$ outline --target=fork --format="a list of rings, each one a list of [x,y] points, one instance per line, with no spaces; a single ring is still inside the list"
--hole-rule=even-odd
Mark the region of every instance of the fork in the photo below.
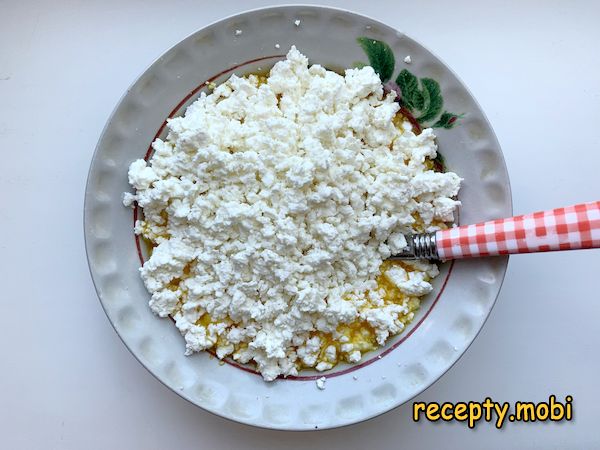
[[[444,260],[481,257],[511,254],[581,249],[600,248],[600,200],[556,209],[469,225],[460,226],[434,232],[405,235],[407,246],[401,253],[392,256],[393,259],[417,259]]]

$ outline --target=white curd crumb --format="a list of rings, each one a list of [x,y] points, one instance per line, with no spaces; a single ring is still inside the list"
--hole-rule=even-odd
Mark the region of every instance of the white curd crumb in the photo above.
[[[410,55],[407,55],[404,59],[403,61],[407,64],[411,64],[412,63],[412,59]]]
[[[349,353],[350,352],[354,349],[354,345],[351,343],[343,343],[340,348],[341,351],[345,353]]]
[[[316,380],[316,385],[318,389],[323,390],[327,387],[325,386],[326,382],[326,377],[323,376]]]
[[[325,353],[326,358],[330,361],[335,361],[337,352],[336,349],[336,347],[332,345],[331,345],[326,348]]]
[[[123,195],[123,202],[124,206],[129,207],[133,207],[134,205],[135,200],[135,196],[132,194],[128,192],[125,192]]]
[[[408,272],[400,266],[394,266],[385,272],[385,277],[403,293],[410,296],[422,296],[432,291],[433,287],[426,279],[426,273],[415,271]]]
[[[333,364],[325,361],[320,361],[315,367],[316,370],[319,371],[323,371],[331,369],[333,366]]]
[[[242,34],[243,32],[242,30],[238,29],[235,30],[235,35],[238,36]]]
[[[276,49],[279,49],[280,48],[280,44],[276,43],[275,46]]]
[[[358,350],[356,350],[351,353],[350,353],[348,357],[348,361],[352,363],[356,363],[356,362],[360,361],[360,360],[362,356],[361,352]]]
[[[300,26],[301,21],[298,19],[294,21],[295,26],[298,27]]]

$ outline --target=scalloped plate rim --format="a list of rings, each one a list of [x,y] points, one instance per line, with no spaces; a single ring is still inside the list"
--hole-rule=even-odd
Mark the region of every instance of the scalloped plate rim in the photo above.
[[[91,249],[90,224],[91,196],[90,181],[93,171],[99,160],[104,138],[114,122],[118,111],[130,94],[132,90],[151,69],[167,55],[183,43],[189,40],[203,30],[248,14],[292,8],[314,9],[318,12],[334,11],[340,13],[349,14],[361,20],[367,20],[390,29],[394,28],[380,21],[366,15],[357,13],[341,8],[307,4],[286,4],[288,5],[269,6],[251,9],[219,19],[191,33],[170,47],[151,62],[129,86],[117,102],[99,136],[98,142],[95,148],[87,175],[84,202],[84,211],[83,218],[85,247],[88,266],[93,283],[103,309],[115,331],[126,347],[147,371],[172,391],[189,402],[211,413],[232,421],[274,430],[313,430],[312,426],[285,426],[269,425],[252,423],[252,420],[241,420],[225,413],[221,408],[213,408],[207,405],[201,405],[187,396],[185,392],[178,391],[162,376],[151,369],[141,358],[122,334],[113,316],[114,312],[106,304],[104,299],[100,296],[99,283],[99,275],[93,271],[90,254],[94,251]],[[403,401],[388,408],[357,419],[331,425],[319,426],[318,430],[342,427],[372,419],[392,410],[411,400],[430,387],[449,370],[450,370],[468,349],[481,331],[495,304],[505,277],[509,258],[505,256],[500,273],[499,286],[482,321],[464,349],[454,361],[450,364],[425,387]],[[499,151],[499,168],[506,173],[506,187],[508,191],[507,205],[512,213],[512,199],[510,185],[505,161],[501,152],[499,143],[488,119],[478,102],[469,89],[455,72],[438,56],[418,41],[402,33],[406,37],[429,53],[441,63],[445,69],[455,77],[461,88],[465,90],[475,105],[486,125],[489,129],[495,145]]]

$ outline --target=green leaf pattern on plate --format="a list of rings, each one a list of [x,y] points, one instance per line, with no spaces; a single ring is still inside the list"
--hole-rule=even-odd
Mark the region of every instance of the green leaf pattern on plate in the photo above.
[[[384,83],[392,77],[395,65],[395,59],[391,48],[384,42],[364,37],[359,37],[357,40],[360,45],[368,56],[369,63],[380,77],[381,81]]]
[[[406,69],[402,69],[398,75],[395,81],[401,93],[400,102],[420,125],[449,129],[453,127],[462,116],[446,111],[441,114],[444,102],[438,82],[430,78],[418,78]],[[392,51],[387,43],[363,36],[358,38],[358,42],[367,55],[370,64],[381,79],[382,83],[387,83],[393,76],[395,65],[395,59]],[[433,124],[425,125],[433,120]]]
[[[424,102],[423,96],[419,88],[418,79],[411,73],[407,70],[402,70],[396,79],[396,84],[399,86],[402,93],[402,102],[410,109],[416,108],[418,104],[422,105]]]
[[[423,87],[423,91],[427,93],[427,97],[428,101],[419,109],[424,112],[416,119],[421,122],[426,122],[432,120],[440,114],[443,104],[443,99],[441,95],[439,84],[435,80],[428,78],[422,78],[421,83]]]
[[[449,129],[453,127],[457,120],[464,115],[458,115],[445,111],[440,117],[438,121],[431,126],[434,127],[439,127]]]

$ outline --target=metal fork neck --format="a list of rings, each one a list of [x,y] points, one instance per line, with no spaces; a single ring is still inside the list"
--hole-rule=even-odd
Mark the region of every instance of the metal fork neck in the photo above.
[[[437,250],[435,232],[430,233],[422,233],[411,235],[406,235],[407,245],[403,252],[392,256],[392,258],[405,259],[417,259],[438,260],[439,256]]]

